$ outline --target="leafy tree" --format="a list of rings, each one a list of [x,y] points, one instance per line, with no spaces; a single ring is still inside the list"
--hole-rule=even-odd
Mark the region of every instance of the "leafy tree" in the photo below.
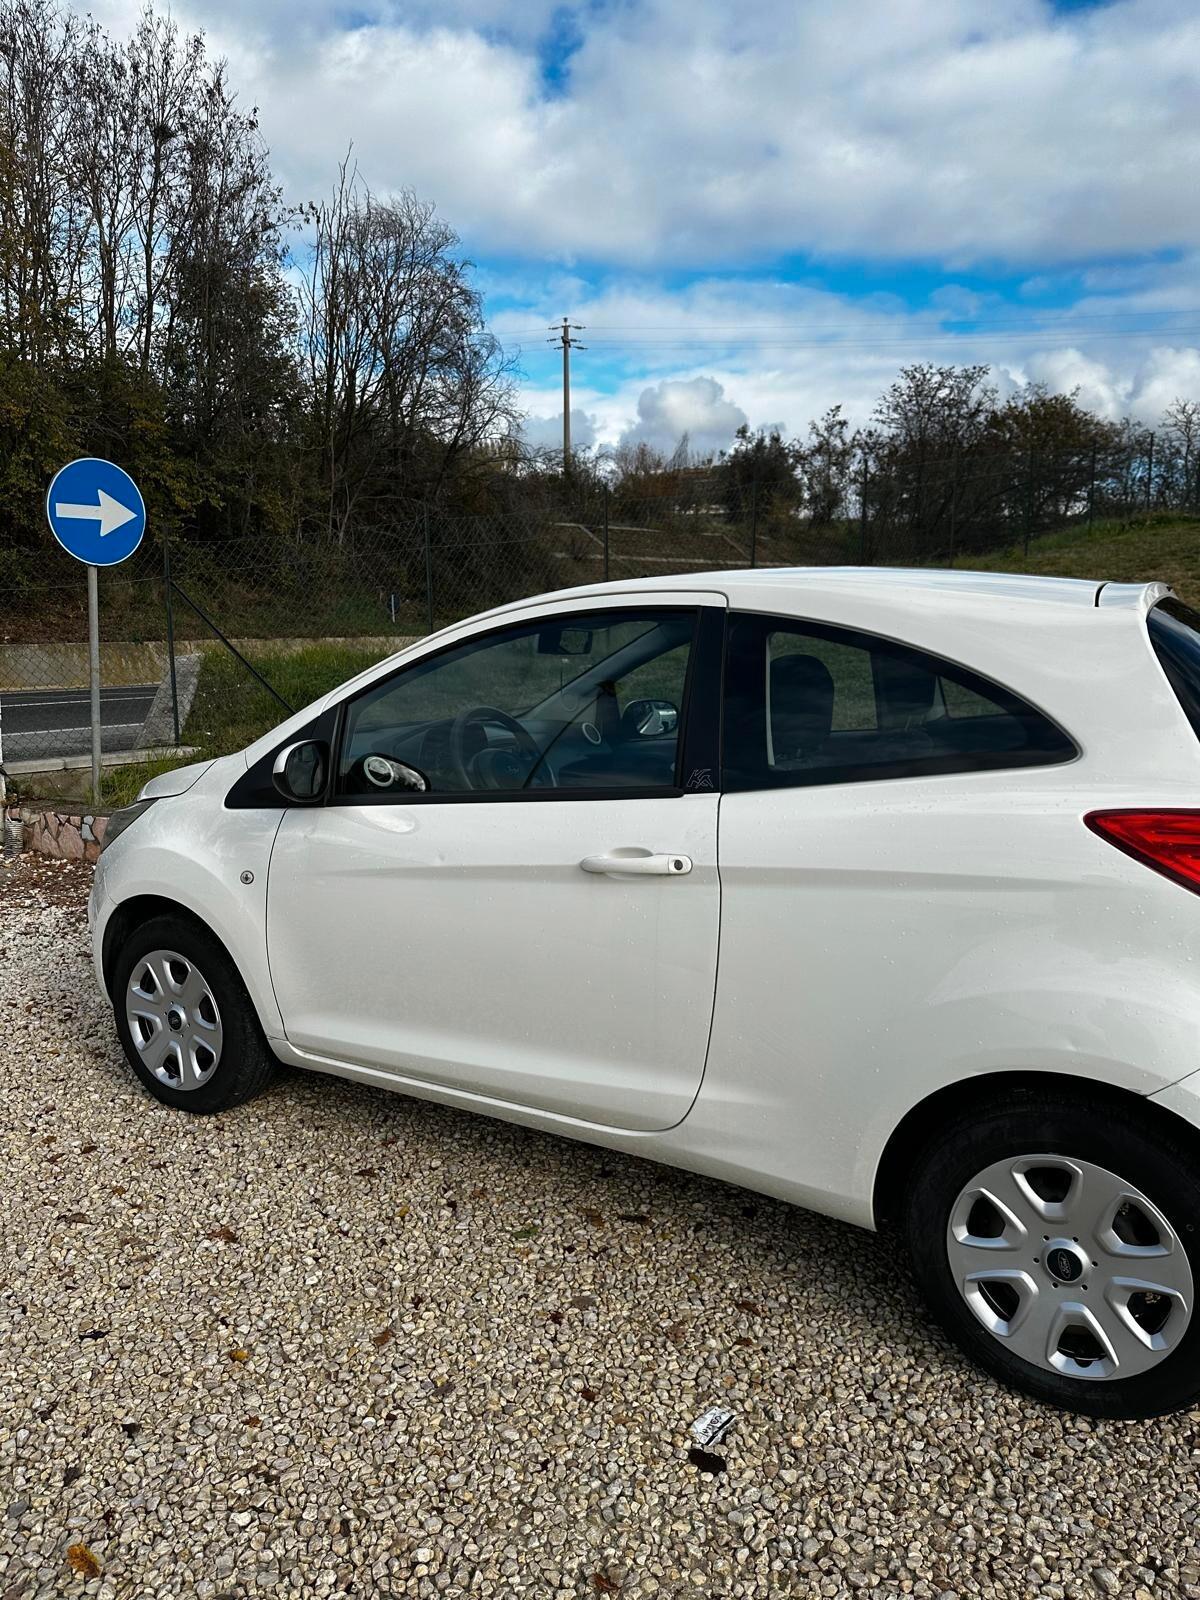
[[[801,493],[799,474],[804,460],[804,449],[794,441],[785,441],[780,430],[752,430],[744,423],[737,431],[735,444],[719,463],[718,475],[726,516],[731,521],[743,521],[748,515],[753,503],[762,514],[795,505]]]

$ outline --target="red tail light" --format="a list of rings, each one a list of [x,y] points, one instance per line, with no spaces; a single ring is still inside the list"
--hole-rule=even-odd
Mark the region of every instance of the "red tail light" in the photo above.
[[[1168,809],[1123,809],[1093,812],[1085,816],[1084,822],[1092,831],[1132,857],[1194,892],[1200,892],[1200,810]]]

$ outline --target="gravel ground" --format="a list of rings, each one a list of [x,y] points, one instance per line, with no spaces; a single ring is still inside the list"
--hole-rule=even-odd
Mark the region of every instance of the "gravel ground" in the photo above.
[[[215,1121],[177,1115],[143,1096],[127,1072],[87,964],[84,867],[26,860],[0,869],[0,1036],[3,1040],[0,1313],[0,1600],[83,1593],[113,1596],[645,1596],[886,1595],[1199,1596],[1200,1412],[1146,1424],[1099,1424],[1046,1411],[995,1388],[932,1334],[887,1242],[714,1183],[406,1099],[302,1074],[285,1076],[264,1099]],[[686,1423],[714,1401],[731,1406],[738,1420],[706,1470],[689,1460]]]

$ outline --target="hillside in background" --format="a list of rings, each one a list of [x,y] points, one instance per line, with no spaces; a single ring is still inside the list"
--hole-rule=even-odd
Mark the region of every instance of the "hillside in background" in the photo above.
[[[1161,581],[1171,585],[1183,599],[1200,608],[1200,518],[1178,518],[1123,528],[1101,527],[1090,533],[1084,528],[1067,529],[1035,540],[1027,556],[1020,545],[958,563],[965,569],[1022,572],[1122,582]]]

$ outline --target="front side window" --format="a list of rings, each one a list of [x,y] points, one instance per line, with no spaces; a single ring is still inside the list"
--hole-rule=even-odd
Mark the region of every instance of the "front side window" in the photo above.
[[[550,790],[642,791],[674,788],[688,672],[697,615],[694,610],[664,609],[578,614],[523,623],[473,639],[405,669],[360,694],[348,704],[336,788],[340,797],[410,796],[418,773],[428,794],[541,793]]]
[[[730,619],[724,716],[723,786],[730,789],[840,782],[1060,762],[1076,755],[1074,743],[1048,718],[1005,689],[938,658],[866,633],[780,618],[741,614]]]

